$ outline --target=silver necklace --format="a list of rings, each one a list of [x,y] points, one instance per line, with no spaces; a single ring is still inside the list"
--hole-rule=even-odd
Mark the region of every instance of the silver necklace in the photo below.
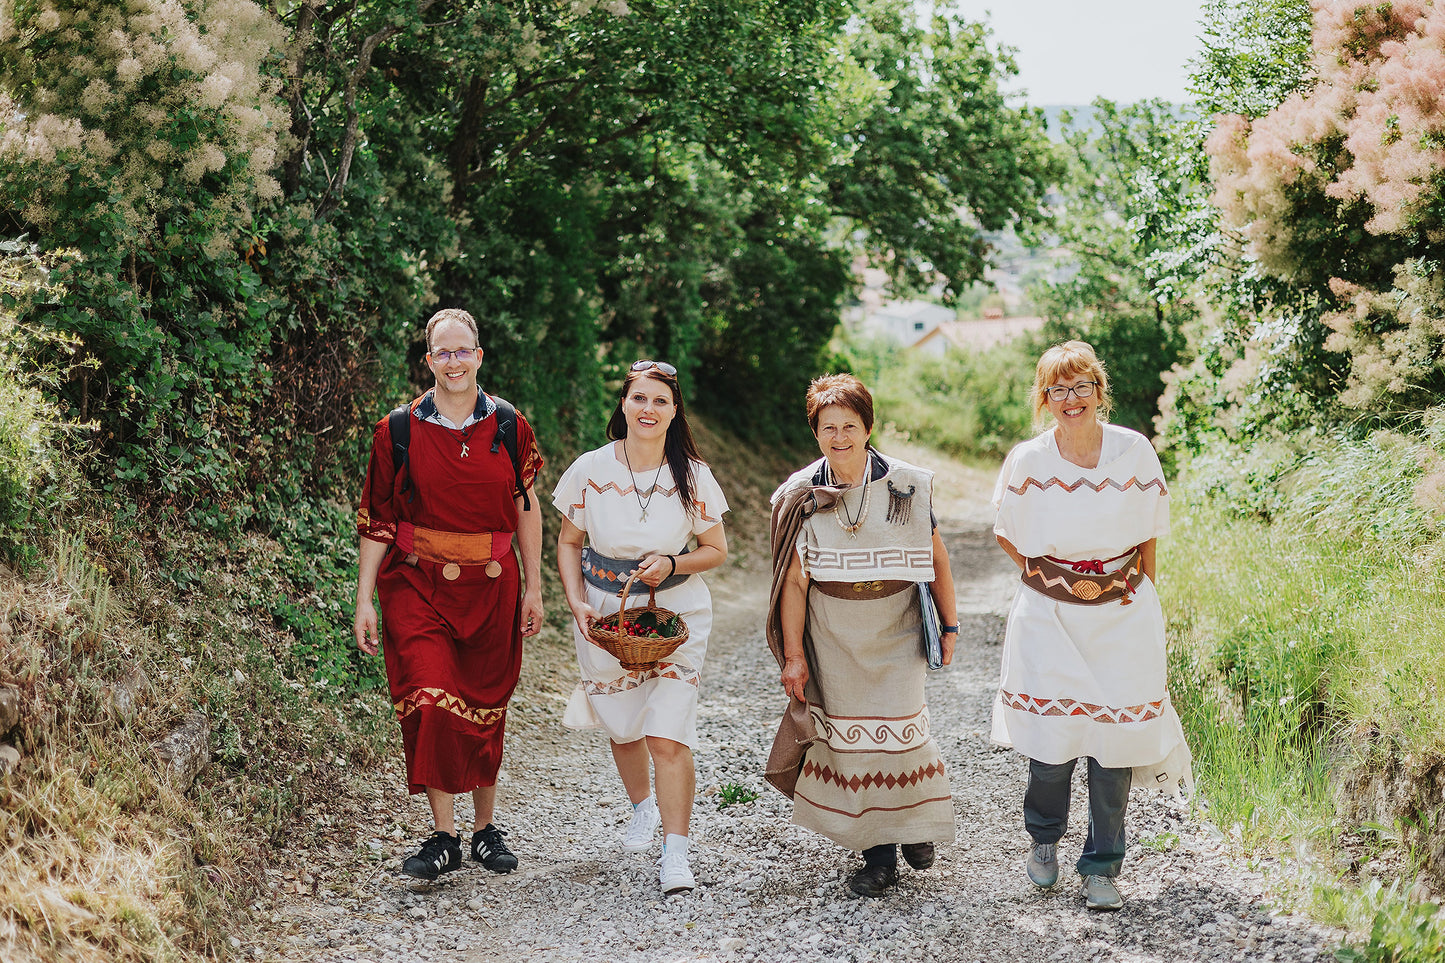
[[[631,467],[625,437],[623,440],[624,460],[627,466],[632,484],[632,489],[640,507],[641,511],[639,522],[645,522],[648,516],[648,507],[657,490],[657,483],[661,468],[666,460],[665,456],[660,462],[654,476],[653,482],[646,500],[643,499],[638,488],[636,478]]]
[[[839,506],[835,514],[835,519],[840,527],[851,539],[855,538],[866,518],[869,505],[871,466],[871,453],[865,461],[862,484],[863,492],[859,511],[856,518],[850,516],[847,510],[845,492],[839,492]],[[829,470],[830,478],[837,482],[830,465]]]

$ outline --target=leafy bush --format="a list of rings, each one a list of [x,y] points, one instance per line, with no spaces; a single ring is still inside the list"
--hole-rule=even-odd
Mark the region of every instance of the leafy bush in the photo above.
[[[1032,435],[1032,408],[1028,399],[1036,362],[1033,346],[1025,339],[981,351],[953,351],[941,357],[924,356],[883,340],[873,341],[844,339],[836,342],[832,369],[853,372],[868,386],[875,399],[875,433],[884,427],[952,454],[971,457],[1005,454],[1016,443]]]

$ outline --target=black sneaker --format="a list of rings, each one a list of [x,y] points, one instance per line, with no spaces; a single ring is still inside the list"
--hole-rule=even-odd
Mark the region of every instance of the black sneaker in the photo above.
[[[418,853],[407,858],[402,865],[402,872],[410,876],[430,881],[438,878],[441,874],[457,870],[463,862],[459,836],[436,830],[422,844]]]
[[[492,872],[504,874],[515,870],[519,862],[504,841],[505,832],[489,823],[486,827],[473,833],[471,842],[473,859]]]

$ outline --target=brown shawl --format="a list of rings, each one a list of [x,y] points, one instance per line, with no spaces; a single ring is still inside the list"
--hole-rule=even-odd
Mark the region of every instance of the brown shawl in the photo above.
[[[779,496],[773,506],[770,524],[770,539],[772,558],[772,577],[765,631],[766,641],[780,668],[785,662],[780,601],[787,571],[795,555],[794,546],[804,520],[818,510],[834,510],[839,489],[803,484]],[[764,770],[765,780],[791,799],[807,747],[819,738],[807,703],[790,696]],[[805,614],[804,635],[804,652],[809,664],[810,677],[816,677]]]

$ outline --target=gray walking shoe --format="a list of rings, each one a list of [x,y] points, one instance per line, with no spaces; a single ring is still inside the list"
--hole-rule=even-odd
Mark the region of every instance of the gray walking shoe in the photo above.
[[[1119,910],[1123,904],[1122,898],[1112,880],[1107,877],[1096,875],[1084,876],[1082,891],[1088,910]]]
[[[1056,855],[1056,844],[1035,843],[1030,850],[1026,862],[1026,871],[1031,882],[1038,887],[1046,889],[1053,887],[1058,881],[1059,871]]]

